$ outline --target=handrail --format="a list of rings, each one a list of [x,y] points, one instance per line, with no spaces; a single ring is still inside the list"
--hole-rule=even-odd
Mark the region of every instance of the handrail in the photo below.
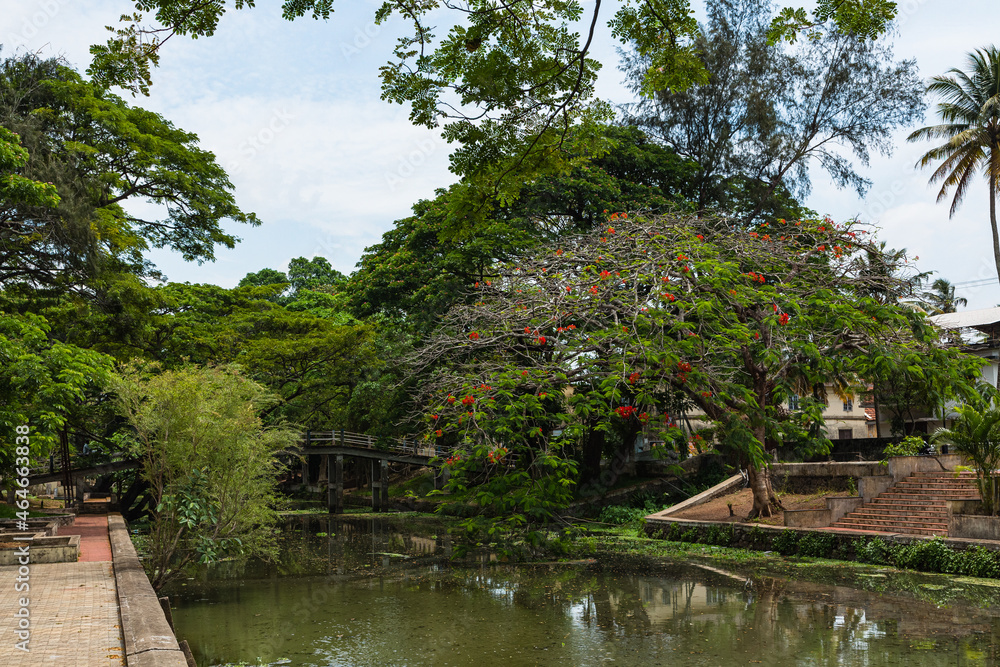
[[[413,438],[387,438],[342,430],[312,432],[308,430],[303,439],[306,448],[319,443],[328,443],[332,445],[379,451],[393,452],[430,458],[448,453],[453,449]]]

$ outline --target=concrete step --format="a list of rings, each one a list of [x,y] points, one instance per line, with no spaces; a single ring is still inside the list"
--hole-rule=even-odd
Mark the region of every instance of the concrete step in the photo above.
[[[869,531],[926,535],[947,535],[947,500],[976,500],[980,497],[974,485],[975,473],[962,473],[957,476],[949,472],[925,472],[915,474],[897,482],[885,492],[835,522],[831,527]]]
[[[911,489],[920,490],[930,490],[935,492],[942,491],[948,492],[953,491],[969,492],[974,491],[976,487],[971,484],[957,484],[944,482],[926,481],[922,481],[912,482],[903,480],[895,484],[894,488],[902,490],[907,490]]]
[[[971,489],[935,489],[923,487],[893,487],[885,493],[889,493],[913,496],[928,496],[932,498],[945,498],[950,499],[956,497],[966,497],[978,495]]]
[[[911,518],[916,519],[937,521],[947,523],[948,521],[948,512],[916,512],[909,510],[886,509],[877,507],[869,507],[856,510],[845,516],[860,517],[885,517],[889,519],[901,519],[905,520]]]
[[[968,479],[973,480],[977,478],[977,473],[964,471],[958,473],[951,471],[923,471],[919,472],[915,472],[909,477],[938,477],[952,479]]]
[[[911,534],[932,536],[937,535],[947,536],[947,527],[939,528],[924,528],[904,527],[900,528],[884,526],[877,526],[849,521],[841,520],[831,525],[832,528],[838,528],[869,531],[876,532]]]
[[[924,517],[893,515],[888,515],[877,513],[860,513],[852,513],[843,517],[854,521],[878,524],[907,525],[912,525],[919,527],[930,524],[947,526],[947,516],[928,516]]]
[[[874,525],[896,525],[900,526],[911,525],[915,527],[936,526],[947,526],[947,521],[939,517],[913,517],[907,518],[881,515],[877,514],[860,514],[852,513],[842,518],[842,520],[848,520],[853,522],[866,523]]]

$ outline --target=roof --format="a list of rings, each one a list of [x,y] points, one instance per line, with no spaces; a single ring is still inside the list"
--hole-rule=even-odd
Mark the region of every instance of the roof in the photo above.
[[[866,408],[865,411],[866,419],[869,421],[876,421],[876,410],[873,408]]]
[[[1000,328],[1000,306],[995,308],[981,309],[930,316],[930,321],[941,328],[950,329],[972,328],[989,334]]]

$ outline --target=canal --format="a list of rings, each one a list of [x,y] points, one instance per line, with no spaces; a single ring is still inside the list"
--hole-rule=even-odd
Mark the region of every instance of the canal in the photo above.
[[[715,564],[599,556],[586,561],[512,566],[498,563],[486,554],[458,566],[450,563],[451,541],[439,523],[374,519],[332,520],[324,517],[291,521],[281,535],[281,556],[275,565],[257,564],[239,568],[221,564],[170,589],[177,636],[190,642],[199,666],[236,664],[314,666],[345,665],[673,665],[988,665],[1000,660],[999,590],[989,581],[874,570],[865,571],[810,565],[808,575],[748,573]]]

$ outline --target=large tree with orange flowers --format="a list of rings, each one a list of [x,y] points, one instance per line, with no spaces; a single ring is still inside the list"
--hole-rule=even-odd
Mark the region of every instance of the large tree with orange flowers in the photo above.
[[[784,444],[829,446],[820,428],[827,383],[846,392],[868,384],[868,379],[897,367],[930,379],[946,377],[953,391],[962,392],[977,377],[976,362],[935,345],[936,337],[923,314],[897,301],[909,295],[905,255],[884,250],[860,224],[817,220],[766,224],[751,231],[737,231],[715,219],[673,216],[634,220],[613,214],[607,225],[592,233],[566,239],[504,269],[496,280],[474,286],[482,294],[476,303],[454,307],[414,361],[430,375],[425,387],[428,437],[456,444],[460,450],[451,461],[455,488],[476,485],[481,504],[516,522],[550,515],[571,498],[581,452],[596,434],[643,427],[660,432],[665,443],[685,441],[672,416],[683,407],[705,430],[699,433],[732,456],[747,473],[754,493],[753,515],[770,515],[775,502],[767,470],[772,450]],[[802,396],[797,411],[785,407],[792,393]]]

